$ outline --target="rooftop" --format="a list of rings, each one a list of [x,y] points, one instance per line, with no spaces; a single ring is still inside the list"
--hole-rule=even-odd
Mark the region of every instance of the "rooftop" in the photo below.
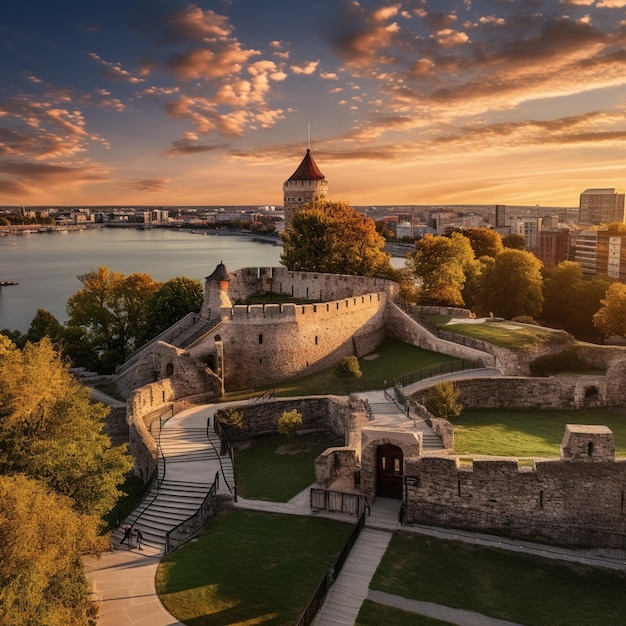
[[[299,166],[288,180],[288,181],[299,180],[324,180],[325,176],[321,172],[310,154],[310,149],[307,149],[306,154]]]

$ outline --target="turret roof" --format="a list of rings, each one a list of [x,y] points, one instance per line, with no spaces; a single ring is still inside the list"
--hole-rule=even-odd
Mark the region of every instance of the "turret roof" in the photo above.
[[[307,149],[305,156],[297,169],[287,181],[300,180],[324,180],[325,176],[321,172],[310,154],[310,149]]]
[[[209,280],[220,282],[225,281],[230,281],[232,277],[230,273],[224,264],[221,261],[216,267],[212,274],[205,278]]]

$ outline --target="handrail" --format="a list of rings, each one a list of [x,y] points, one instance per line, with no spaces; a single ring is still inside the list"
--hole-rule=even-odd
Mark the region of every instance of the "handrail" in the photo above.
[[[322,604],[330,588],[339,574],[358,538],[365,525],[365,510],[361,515],[354,529],[334,563],[323,576],[318,586],[298,622],[296,626],[308,626],[312,623]]]
[[[234,450],[227,436],[224,427],[215,415],[213,421],[213,429],[220,439],[220,451],[218,451],[218,458],[224,479],[225,483],[233,495],[234,501],[237,502],[237,492],[235,466]],[[233,485],[232,490],[223,472],[223,468],[221,460],[221,456],[228,453],[233,470]],[[207,420],[207,437],[210,421],[210,417]]]
[[[221,459],[221,455],[215,446],[209,434],[210,430],[211,417],[207,418],[206,436],[217,455],[220,468],[224,482],[228,489],[231,494],[233,494],[233,488],[230,486],[226,477]],[[234,460],[232,454],[230,456],[233,469],[233,477],[234,475]],[[234,497],[235,502],[237,501],[236,494],[235,490]],[[217,430],[215,427],[214,430],[217,435]],[[231,449],[230,444],[228,442],[229,449]],[[220,444],[221,442],[221,436],[220,438]]]
[[[398,385],[402,387],[408,386],[415,383],[435,376],[478,368],[483,366],[479,362],[466,359],[455,359],[455,360],[419,369],[394,379],[394,386]]]
[[[168,553],[172,550],[180,546],[194,536],[206,521],[213,506],[217,500],[217,494],[219,487],[219,472],[216,472],[215,479],[203,501],[195,512],[182,522],[173,528],[166,532],[165,539],[164,553]],[[183,537],[176,541],[176,545],[172,545],[174,542],[173,537],[176,533],[181,533]]]
[[[166,472],[166,459],[163,453],[161,443],[161,434],[163,426],[163,418],[165,413],[159,416],[159,431],[156,443],[157,443],[158,454],[155,472],[156,474],[156,488],[154,496],[150,501],[135,518],[131,525],[131,530],[137,522],[142,516],[152,505],[155,502],[159,495],[160,488],[165,478]],[[162,476],[159,478],[159,461],[162,460],[163,468]],[[169,419],[174,415],[173,407],[170,407],[171,413],[167,419]]]

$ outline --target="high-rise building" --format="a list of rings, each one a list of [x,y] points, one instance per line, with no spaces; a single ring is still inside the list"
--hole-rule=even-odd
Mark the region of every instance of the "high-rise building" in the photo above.
[[[324,176],[319,169],[310,153],[310,149],[307,149],[306,154],[299,166],[289,179],[283,185],[285,221],[285,229],[290,228],[293,215],[307,204],[319,200],[323,200],[326,196],[328,188],[328,184]]]
[[[532,251],[536,249],[538,246],[539,233],[541,232],[543,219],[539,217],[528,217],[526,218],[519,218],[511,221],[510,227],[511,229],[511,234],[521,234],[524,238],[525,244],[527,249]]]
[[[495,210],[495,228],[504,228],[506,225],[506,209],[505,205],[496,205]]]
[[[579,224],[606,224],[616,222],[625,223],[625,196],[624,191],[613,188],[600,188],[598,189],[587,189],[580,195],[579,214]]]

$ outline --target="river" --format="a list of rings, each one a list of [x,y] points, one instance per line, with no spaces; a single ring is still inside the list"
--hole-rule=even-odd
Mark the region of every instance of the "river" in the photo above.
[[[249,237],[235,234],[229,235],[201,234],[171,229],[96,228],[87,230],[35,233],[0,237],[0,281],[18,281],[18,285],[0,287],[0,329],[27,331],[38,308],[49,310],[61,323],[67,321],[66,305],[68,298],[83,286],[77,276],[103,266],[126,275],[133,273],[147,273],[156,280],[163,281],[179,276],[199,279],[204,285],[204,278],[212,272],[221,260],[232,271],[245,267],[278,266],[282,246],[254,241]],[[397,267],[403,266],[404,260],[394,257],[391,264]]]

